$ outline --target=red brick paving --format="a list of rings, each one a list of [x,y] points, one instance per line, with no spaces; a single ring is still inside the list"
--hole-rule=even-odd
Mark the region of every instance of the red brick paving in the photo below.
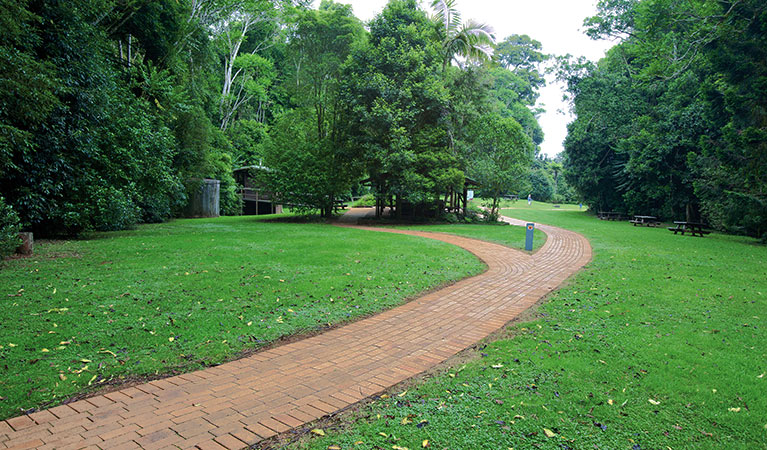
[[[591,249],[586,239],[575,233],[553,227],[538,225],[548,236],[545,245],[533,256],[498,245],[451,235],[390,229],[364,228],[377,231],[423,236],[460,246],[472,252],[488,265],[486,272],[424,296],[404,305],[317,336],[262,352],[250,357],[204,370],[157,381],[0,422],[0,449],[21,448],[99,448],[103,450],[142,448],[239,449],[348,406],[432,367],[494,332],[555,288],[591,259]],[[352,221],[359,210],[353,210],[346,219]],[[505,219],[517,225],[523,222]]]

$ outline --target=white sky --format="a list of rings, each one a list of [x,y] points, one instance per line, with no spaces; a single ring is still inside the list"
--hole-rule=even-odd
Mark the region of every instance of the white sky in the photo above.
[[[562,55],[569,53],[575,56],[584,56],[595,61],[603,57],[605,52],[612,44],[608,42],[591,40],[581,31],[584,19],[596,13],[596,0],[456,0],[456,8],[461,12],[463,21],[470,19],[491,25],[494,29],[499,42],[511,34],[526,34],[542,43],[544,53]],[[562,151],[562,143],[567,134],[566,126],[573,118],[561,112],[567,109],[562,101],[563,87],[549,79],[549,83],[540,92],[539,104],[547,110],[538,120],[546,135],[541,147],[542,152],[552,157]],[[365,21],[369,21],[384,8],[389,0],[335,0],[339,3],[351,4],[356,16]],[[315,0],[315,7],[319,5],[319,0]]]

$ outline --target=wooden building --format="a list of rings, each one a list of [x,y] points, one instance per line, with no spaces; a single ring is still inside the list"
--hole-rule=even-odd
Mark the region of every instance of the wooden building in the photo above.
[[[259,184],[257,180],[257,175],[258,171],[270,170],[263,166],[257,165],[238,168],[233,171],[235,180],[238,185],[238,193],[242,202],[242,215],[249,215],[279,214],[283,212],[283,208],[281,204],[276,204],[273,200],[273,195]]]

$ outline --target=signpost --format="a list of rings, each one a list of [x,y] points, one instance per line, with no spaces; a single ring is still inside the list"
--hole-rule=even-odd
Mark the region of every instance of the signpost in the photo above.
[[[533,241],[534,223],[527,223],[526,226],[526,235],[525,250],[528,251],[532,251],[533,247]]]

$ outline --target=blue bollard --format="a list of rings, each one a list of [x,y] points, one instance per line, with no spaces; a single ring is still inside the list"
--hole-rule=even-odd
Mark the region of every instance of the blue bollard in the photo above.
[[[526,228],[526,235],[525,250],[528,251],[532,251],[533,247],[533,239],[534,227],[534,223],[527,223]]]

